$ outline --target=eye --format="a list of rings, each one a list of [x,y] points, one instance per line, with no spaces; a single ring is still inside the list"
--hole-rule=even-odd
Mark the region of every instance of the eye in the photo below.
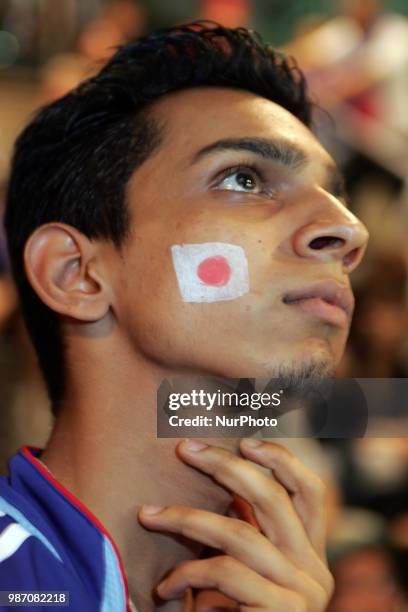
[[[263,192],[263,182],[258,172],[253,169],[246,167],[237,167],[235,168],[231,168],[224,171],[223,176],[217,183],[215,187],[219,189],[258,194]]]

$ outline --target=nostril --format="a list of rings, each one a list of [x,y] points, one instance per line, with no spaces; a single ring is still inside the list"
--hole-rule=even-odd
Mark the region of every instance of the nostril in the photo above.
[[[346,267],[353,265],[359,254],[360,250],[358,247],[353,249],[344,257],[343,262]]]
[[[319,250],[329,248],[333,249],[334,248],[340,248],[345,244],[345,240],[334,236],[324,236],[313,239],[309,244],[309,247],[314,250]]]

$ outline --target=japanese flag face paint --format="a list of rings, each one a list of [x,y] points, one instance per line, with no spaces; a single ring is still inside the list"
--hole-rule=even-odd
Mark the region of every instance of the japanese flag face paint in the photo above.
[[[210,242],[195,244],[173,245],[171,249],[173,262],[182,299],[186,302],[211,302],[236,299],[249,291],[248,262],[243,248],[239,246],[220,242]]]

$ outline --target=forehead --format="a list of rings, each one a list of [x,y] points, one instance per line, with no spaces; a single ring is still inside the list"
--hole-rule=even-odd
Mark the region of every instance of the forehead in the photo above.
[[[267,99],[247,91],[216,87],[203,87],[174,92],[160,99],[152,106],[152,114],[160,123],[165,125],[165,132],[162,146],[166,149],[171,148],[187,155],[205,145],[223,138],[258,137],[281,140],[294,145],[303,150],[307,157],[313,160],[332,165],[333,161],[328,153],[320,144],[309,129],[293,115],[281,106]]]

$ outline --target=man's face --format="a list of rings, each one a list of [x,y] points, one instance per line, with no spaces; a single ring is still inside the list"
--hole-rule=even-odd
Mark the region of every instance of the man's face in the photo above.
[[[131,220],[131,235],[124,249],[117,276],[118,318],[133,347],[162,364],[187,371],[234,378],[244,376],[269,377],[315,368],[328,374],[341,358],[348,332],[352,307],[350,298],[348,274],[360,262],[367,237],[366,230],[348,210],[341,199],[341,185],[333,160],[304,125],[279,105],[248,92],[219,88],[202,88],[178,92],[157,101],[151,113],[164,127],[164,140],[156,152],[133,174],[128,191]]]

